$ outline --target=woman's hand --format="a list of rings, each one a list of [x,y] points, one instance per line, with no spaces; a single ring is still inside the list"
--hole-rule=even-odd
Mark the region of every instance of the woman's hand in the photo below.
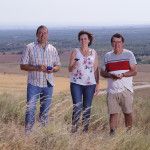
[[[77,61],[76,56],[76,51],[72,51],[70,58],[70,60],[68,68],[69,72],[72,72],[75,68],[77,64],[78,59]]]
[[[100,87],[99,84],[96,84],[96,86],[94,96],[98,96],[100,91]]]

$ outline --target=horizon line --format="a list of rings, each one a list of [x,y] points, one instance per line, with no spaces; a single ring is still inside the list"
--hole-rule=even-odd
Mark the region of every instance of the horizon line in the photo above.
[[[51,29],[51,28],[53,29],[57,28],[56,29],[66,28],[64,29],[68,28],[72,29],[72,28],[76,29],[85,27],[83,28],[116,28],[120,27],[118,28],[127,27],[146,27],[144,26],[150,27],[150,24],[128,24],[122,25],[124,24],[120,25],[100,25],[102,26],[98,25],[54,25],[52,26],[43,24],[44,25]],[[14,25],[10,25],[6,26],[8,25],[3,26],[5,25],[0,25],[0,30],[4,30],[7,29],[5,30],[9,29],[7,30],[15,29],[19,30],[20,28],[20,30],[25,29],[34,29],[39,26],[42,25],[41,23],[40,25],[36,26],[38,25],[24,25],[20,26]]]

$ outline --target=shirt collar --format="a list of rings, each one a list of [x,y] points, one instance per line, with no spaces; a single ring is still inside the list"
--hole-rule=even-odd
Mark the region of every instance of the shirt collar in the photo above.
[[[38,43],[40,42],[36,41],[35,43],[36,47],[37,45],[38,47],[43,49],[41,45],[41,44]],[[49,42],[47,41],[45,49],[47,49],[47,48],[49,44]]]

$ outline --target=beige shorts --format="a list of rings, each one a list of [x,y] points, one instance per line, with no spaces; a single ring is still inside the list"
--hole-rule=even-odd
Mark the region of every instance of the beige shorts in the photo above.
[[[133,93],[126,89],[125,91],[119,93],[111,94],[113,93],[109,93],[108,92],[107,97],[108,113],[111,114],[119,113],[120,112],[120,108],[123,112],[123,113],[130,114],[128,113],[132,113],[133,109]]]

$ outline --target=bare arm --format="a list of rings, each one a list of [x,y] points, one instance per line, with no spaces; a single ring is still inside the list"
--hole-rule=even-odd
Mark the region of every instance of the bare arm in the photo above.
[[[28,71],[38,71],[38,67],[36,66],[35,66],[28,64],[21,64],[20,67],[21,70]]]
[[[103,70],[104,69],[101,69],[101,73],[100,73],[102,77],[107,78],[111,78],[115,80],[117,79],[121,79],[123,77],[128,77],[135,76],[137,73],[137,66],[135,65],[130,65],[130,70],[126,72],[121,74],[122,75],[118,75],[112,74],[108,72]]]
[[[34,66],[29,64],[21,64],[20,66],[21,70],[28,71],[37,71],[41,72],[50,73],[56,72],[60,70],[60,66],[57,65],[53,67],[53,69],[49,71],[47,71],[47,67],[43,65]]]
[[[129,77],[137,75],[137,67],[134,63],[133,65],[130,65],[130,70],[129,71],[122,74],[124,78],[125,77]]]
[[[75,69],[75,68],[77,61],[75,61],[76,56],[76,52],[74,51],[72,51],[70,57],[70,58],[68,69],[70,73],[71,71],[72,73],[73,69]]]
[[[113,74],[110,73],[105,70],[101,69],[100,73],[102,77],[106,78],[110,78],[114,80],[120,79],[120,76]]]
[[[94,94],[95,96],[98,95],[100,89],[99,82],[100,75],[99,70],[99,63],[97,54],[96,54],[94,66],[94,72],[96,83],[95,93]]]
[[[44,65],[36,65],[36,66],[28,64],[21,64],[20,66],[21,70],[28,71],[39,71],[40,72],[51,73],[56,71],[53,71],[54,69],[51,71],[47,71],[47,67]],[[56,67],[56,69],[57,69],[57,68]]]
[[[100,76],[99,71],[99,63],[97,54],[96,54],[94,66],[94,72],[96,83],[99,84],[99,80]]]
[[[99,84],[99,75],[100,77],[99,70],[99,69],[98,66],[94,74],[95,76],[96,83]]]

